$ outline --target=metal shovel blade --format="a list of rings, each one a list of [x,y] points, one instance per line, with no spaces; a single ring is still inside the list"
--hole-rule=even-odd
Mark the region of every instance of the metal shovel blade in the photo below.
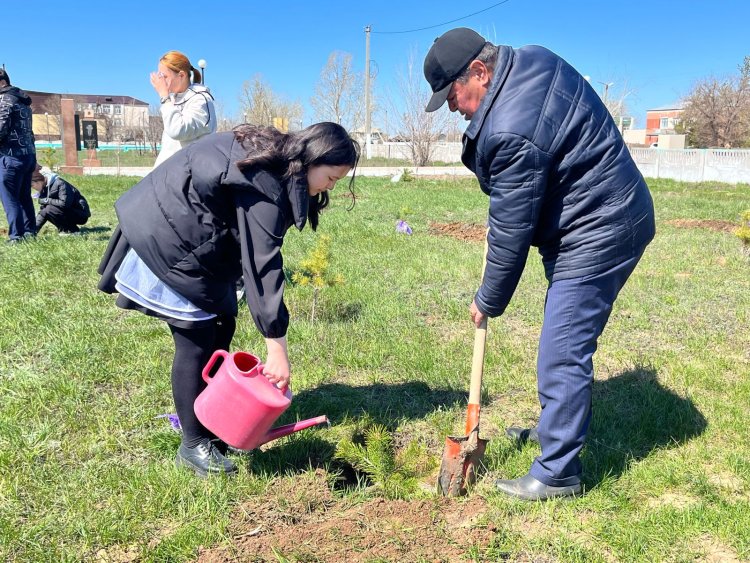
[[[439,493],[445,496],[462,496],[466,494],[467,488],[475,483],[477,470],[485,451],[488,440],[478,438],[478,431],[474,431],[467,436],[447,436],[446,440],[437,484]]]

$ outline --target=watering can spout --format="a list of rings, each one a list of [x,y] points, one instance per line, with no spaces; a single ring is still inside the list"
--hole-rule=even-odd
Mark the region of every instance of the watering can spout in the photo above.
[[[262,444],[275,440],[301,430],[323,424],[330,424],[325,414],[317,417],[285,425],[272,429],[263,437]]]

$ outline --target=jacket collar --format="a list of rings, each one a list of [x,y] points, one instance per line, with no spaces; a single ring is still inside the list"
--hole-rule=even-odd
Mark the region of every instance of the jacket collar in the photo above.
[[[486,117],[501,89],[513,64],[514,52],[513,48],[503,45],[498,45],[498,56],[493,77],[489,88],[472,118],[469,125],[465,131],[464,136],[472,140],[475,139],[482,127]]]
[[[173,103],[177,105],[184,103],[197,94],[201,94],[213,100],[213,97],[208,88],[202,85],[198,84],[191,84],[185,91],[175,94]]]
[[[292,177],[285,182],[288,197],[291,204],[295,225],[301,231],[306,224],[310,199],[308,188],[307,178],[305,173],[300,174]]]

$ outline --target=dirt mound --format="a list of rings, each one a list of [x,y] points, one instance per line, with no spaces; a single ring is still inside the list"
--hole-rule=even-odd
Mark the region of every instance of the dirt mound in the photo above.
[[[334,498],[323,471],[318,470],[312,478],[300,475],[300,481],[282,486],[280,480],[267,488],[272,497],[265,495],[251,499],[237,508],[232,519],[235,523],[230,529],[230,545],[201,550],[198,559],[199,563],[216,563],[232,561],[276,561],[280,560],[341,562],[382,561],[462,561],[473,548],[484,551],[497,530],[493,524],[481,523],[481,518],[487,511],[486,502],[479,496],[462,499],[437,498],[413,501],[392,501],[376,498],[357,504]]]
[[[719,232],[726,232],[731,233],[738,228],[737,224],[730,221],[722,220],[710,220],[688,219],[676,219],[666,221],[666,224],[680,228],[697,228],[706,229]]]
[[[449,236],[460,240],[472,242],[484,242],[486,234],[486,227],[479,224],[468,224],[459,222],[441,223],[431,222],[427,231],[431,234],[441,236]]]

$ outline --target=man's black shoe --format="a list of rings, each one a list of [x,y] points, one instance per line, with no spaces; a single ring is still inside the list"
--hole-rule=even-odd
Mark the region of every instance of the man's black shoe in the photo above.
[[[520,478],[511,480],[495,480],[495,486],[500,492],[518,499],[540,501],[556,498],[572,497],[580,495],[582,490],[580,483],[572,485],[559,487],[547,485],[539,481],[529,474]]]
[[[176,456],[175,463],[177,467],[186,467],[192,470],[199,476],[204,477],[210,474],[221,474],[232,475],[237,472],[237,467],[233,462],[225,457],[212,441],[207,440],[192,448],[188,448],[181,443]]]
[[[536,427],[530,428],[512,427],[514,426],[506,428],[506,436],[522,444],[528,441],[532,442],[539,443],[539,439]]]

